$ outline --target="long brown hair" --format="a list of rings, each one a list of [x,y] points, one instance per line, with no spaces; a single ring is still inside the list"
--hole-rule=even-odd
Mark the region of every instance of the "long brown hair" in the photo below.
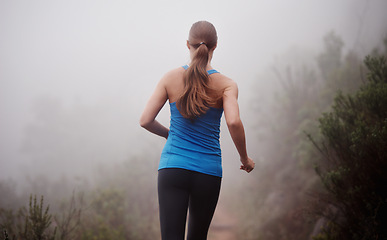
[[[209,59],[209,54],[216,47],[217,41],[217,35],[215,27],[210,23],[206,21],[200,21],[193,24],[190,30],[188,42],[195,50],[193,58],[188,68],[184,74],[184,91],[177,101],[177,106],[182,116],[191,120],[196,118],[207,111],[209,107],[217,102],[216,91],[208,86],[209,76],[206,69]]]

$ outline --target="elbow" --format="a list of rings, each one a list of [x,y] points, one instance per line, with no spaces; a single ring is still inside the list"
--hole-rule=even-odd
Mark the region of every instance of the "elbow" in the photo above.
[[[242,123],[240,118],[237,118],[227,121],[227,125],[229,129],[236,129],[241,127]]]
[[[141,127],[146,129],[147,124],[140,121],[139,124]]]
[[[145,119],[141,118],[139,121],[139,125],[143,128],[145,128],[145,129],[149,126],[150,122]]]

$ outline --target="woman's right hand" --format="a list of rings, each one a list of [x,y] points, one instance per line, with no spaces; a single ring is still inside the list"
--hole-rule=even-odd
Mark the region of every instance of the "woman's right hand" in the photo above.
[[[246,171],[248,173],[249,173],[255,168],[255,164],[253,160],[251,158],[247,157],[247,159],[242,159],[241,157],[241,161],[242,165],[241,164],[240,169]]]

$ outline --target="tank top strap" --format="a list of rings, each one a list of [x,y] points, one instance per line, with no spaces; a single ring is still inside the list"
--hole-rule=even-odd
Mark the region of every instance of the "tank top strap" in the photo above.
[[[220,72],[214,69],[209,70],[207,71],[208,75],[215,74],[213,73],[218,73]],[[186,70],[187,70],[189,66],[187,65],[183,65],[185,66],[181,66]]]
[[[208,75],[210,75],[216,73],[220,73],[216,70],[214,69],[209,70],[207,71]]]

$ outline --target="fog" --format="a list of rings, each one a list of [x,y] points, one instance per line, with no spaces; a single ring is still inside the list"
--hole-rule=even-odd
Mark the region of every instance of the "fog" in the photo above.
[[[161,1],[36,1],[0,1],[0,180],[24,181],[28,176],[44,175],[55,178],[92,175],[100,164],[113,165],[131,158],[146,156],[142,164],[150,166],[150,170],[155,171],[164,140],[152,135],[139,127],[138,120],[146,101],[158,80],[169,70],[188,63],[189,57],[186,42],[190,26],[197,20],[209,20],[217,28],[219,40],[212,66],[239,84],[241,113],[246,128],[248,144],[255,160],[264,161],[259,154],[260,139],[250,131],[257,127],[251,117],[251,97],[261,96],[262,104],[268,105],[276,85],[267,73],[273,64],[296,64],[315,57],[322,47],[324,34],[332,30],[342,37],[346,49],[352,49],[363,55],[369,53],[373,47],[380,45],[387,31],[387,2],[383,0],[371,0],[313,1],[307,0],[289,1],[285,0],[273,1],[179,1],[175,0]],[[225,177],[234,176],[235,170],[243,180],[245,176],[239,173],[237,155],[228,135],[227,129],[222,127],[222,140]],[[164,125],[169,125],[168,106],[166,105],[159,118]],[[301,51],[304,55],[292,55]]]

